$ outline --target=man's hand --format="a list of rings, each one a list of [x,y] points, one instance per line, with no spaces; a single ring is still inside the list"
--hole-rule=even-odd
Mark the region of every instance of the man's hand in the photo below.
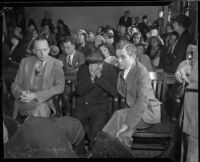
[[[20,102],[29,102],[35,99],[36,97],[35,93],[32,93],[28,91],[22,91],[21,94],[20,98]]]
[[[127,126],[128,125],[123,124],[121,129],[120,130],[117,134],[118,135],[116,135],[119,140],[123,143],[129,147],[131,147],[132,143],[132,138],[133,130]]]
[[[99,68],[97,68],[94,72],[95,76],[98,78],[100,78],[102,74],[102,70]]]
[[[175,72],[175,76],[178,82],[183,83],[185,80],[188,84],[189,83],[189,79],[188,76],[189,76],[191,72],[191,67],[192,69],[191,65],[188,64],[187,66],[187,60],[186,60],[182,62],[181,62],[177,69],[176,74]]]

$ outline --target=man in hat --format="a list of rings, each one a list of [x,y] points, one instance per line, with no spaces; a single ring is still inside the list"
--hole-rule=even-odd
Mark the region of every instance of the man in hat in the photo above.
[[[79,144],[82,140],[84,136],[84,130],[81,124],[78,120],[71,117],[65,116],[66,117],[52,118],[35,117],[25,121],[23,125],[19,128],[15,135],[6,142],[4,146],[4,158],[78,158],[77,154],[74,150]]]
[[[174,30],[175,31],[179,34],[179,38],[175,46],[173,51],[172,51],[174,58],[173,64],[167,68],[166,67],[166,72],[174,74],[175,73],[180,62],[186,59],[186,52],[187,46],[188,46],[191,41],[192,43],[192,38],[189,32],[188,33],[188,28],[189,28],[191,24],[191,20],[188,16],[184,15],[178,15],[175,19],[173,24]]]
[[[185,91],[184,101],[183,108],[180,119],[182,119],[183,133],[182,145],[181,154],[181,162],[197,162],[199,161],[198,154],[198,124],[198,109],[199,111],[198,104],[198,53],[198,49],[197,47],[193,53],[193,56],[190,61],[186,60],[182,61],[179,65],[175,74],[177,81],[181,83],[185,82],[189,84],[188,85]],[[193,51],[192,47],[190,51]],[[183,114],[183,119],[182,117]]]
[[[90,54],[92,50],[91,46],[92,48],[91,44],[93,44],[87,41],[88,37],[88,35],[86,31],[82,29],[80,29],[79,31],[78,29],[77,36],[77,40],[76,49],[85,55],[85,57],[89,54]]]

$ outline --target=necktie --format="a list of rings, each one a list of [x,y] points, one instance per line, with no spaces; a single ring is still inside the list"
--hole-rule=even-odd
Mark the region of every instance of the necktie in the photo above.
[[[70,54],[68,57],[68,65],[71,66],[72,66],[72,59]]]
[[[37,67],[36,66],[35,73],[36,75],[40,75],[44,69],[45,63],[45,61],[41,61],[40,65]]]

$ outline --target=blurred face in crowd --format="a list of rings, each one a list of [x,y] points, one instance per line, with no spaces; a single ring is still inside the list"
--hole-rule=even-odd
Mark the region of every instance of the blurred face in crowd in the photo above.
[[[196,51],[197,47],[196,45],[190,44],[189,44],[186,51],[186,57],[188,60],[189,56],[193,56],[193,53]]]
[[[43,30],[45,31],[43,32],[48,34],[50,31],[49,26],[47,25],[45,25]]]
[[[177,39],[176,35],[171,35],[169,39],[169,43],[171,46],[175,43]]]
[[[169,33],[173,32],[173,30],[171,26],[167,26],[167,30],[166,28],[167,33]]]
[[[34,53],[40,61],[44,61],[47,60],[47,59],[49,55],[50,50],[49,45],[47,41],[48,40],[36,40],[34,44],[34,48],[33,51]]]
[[[138,32],[137,28],[135,27],[134,27],[130,30],[132,30],[131,33],[132,35],[137,32]]]
[[[64,42],[63,44],[63,48],[64,48],[67,55],[72,55],[75,49],[75,45],[73,44],[69,41],[68,42]]]
[[[151,41],[151,45],[153,48],[158,47],[159,44],[156,38],[152,38]]]
[[[30,25],[28,28],[28,30],[31,34],[34,29],[35,31],[35,26],[34,25]]]
[[[80,32],[78,32],[77,35],[77,42],[83,44],[85,43],[85,39],[84,35]]]
[[[94,42],[94,37],[95,37],[94,33],[90,32],[89,31],[88,40],[88,41],[93,42]]]
[[[173,24],[174,30],[174,31],[178,32],[180,27],[176,21],[175,20]]]
[[[123,35],[126,33],[126,27],[125,26],[121,26],[120,29],[120,34]]]
[[[49,13],[47,12],[46,11],[44,17],[47,19],[49,19]]]
[[[110,53],[107,47],[105,46],[101,46],[100,49],[104,56],[106,58],[110,56]]]
[[[125,17],[129,17],[130,13],[129,11],[125,11],[124,17],[125,15]]]
[[[110,37],[110,39],[107,35],[105,38],[105,40],[106,44],[111,45],[114,43],[114,37]]]
[[[96,48],[100,47],[98,46],[101,45],[103,43],[102,40],[98,39],[95,39],[94,43]]]
[[[141,46],[137,46],[137,50],[136,54],[137,58],[141,56],[143,53],[144,55],[144,46],[140,45]]]
[[[39,36],[37,31],[35,29],[32,33],[32,39],[35,39]]]
[[[20,30],[17,26],[14,31],[14,33],[19,39],[20,35],[21,35]]]
[[[135,17],[135,23],[139,23],[139,19],[141,19],[139,17]]]
[[[140,43],[141,38],[140,34],[135,34],[133,38],[133,42],[136,46],[139,42]]]
[[[129,26],[127,29],[127,32],[130,37],[132,34],[132,30],[131,32],[132,28],[132,27]]]
[[[120,69],[124,70],[128,68],[128,67],[132,65],[135,60],[135,59],[134,55],[128,55],[127,51],[124,47],[123,49],[117,49],[116,52],[116,56],[118,64]]]
[[[97,33],[100,34],[102,30],[102,27],[99,26],[97,30]]]
[[[12,42],[13,46],[17,45],[19,41],[17,38],[13,37],[11,39],[11,44]]]
[[[150,35],[153,36],[158,36],[159,34],[157,29],[153,29],[150,31]]]

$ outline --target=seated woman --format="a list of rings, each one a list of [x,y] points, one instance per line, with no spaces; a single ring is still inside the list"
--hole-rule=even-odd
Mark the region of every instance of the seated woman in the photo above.
[[[27,43],[26,52],[26,56],[33,56],[34,55],[32,50],[33,50],[34,41],[37,37],[38,38],[39,35],[36,29],[32,31],[32,34]]]
[[[132,43],[136,46],[138,44],[142,41],[142,37],[141,33],[137,32],[135,32],[131,38],[130,41]]]
[[[147,55],[149,56],[153,66],[153,67],[155,71],[158,67],[160,62],[160,55],[162,48],[162,43],[159,38],[160,37],[154,36],[152,36],[150,40],[150,43],[147,50]]]
[[[14,34],[11,35],[11,40],[12,46],[10,51],[10,55],[9,60],[19,64],[22,58],[25,57],[25,43],[21,40],[20,40],[18,36]]]
[[[141,63],[146,67],[149,72],[151,71],[155,71],[154,70],[152,66],[152,64],[150,60],[149,56],[148,56],[144,54],[145,48],[145,44],[141,43],[140,43],[136,45],[137,48],[136,57],[140,63]]]
[[[109,47],[107,44],[103,44],[99,46],[99,48],[102,53],[104,57],[104,61],[115,66],[119,65],[117,64],[117,60],[115,56],[114,57],[114,53],[111,52],[113,52]]]

